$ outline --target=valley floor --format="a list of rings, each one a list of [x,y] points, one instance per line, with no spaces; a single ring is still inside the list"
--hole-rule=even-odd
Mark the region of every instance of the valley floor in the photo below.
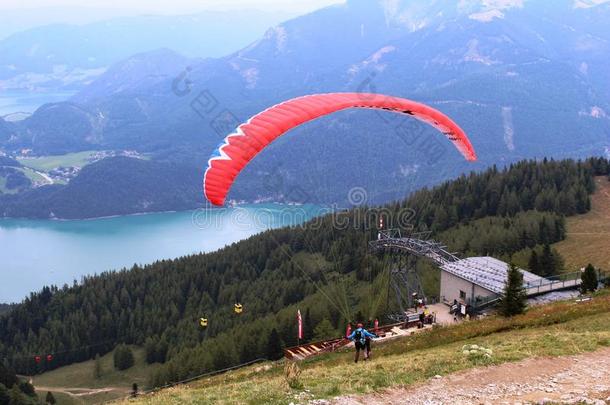
[[[443,377],[438,376],[411,388],[396,388],[374,394],[336,398],[331,402],[317,400],[317,404],[330,403],[337,405],[378,404],[401,404],[423,405],[444,404],[461,405],[487,403],[495,404],[536,403],[587,403],[603,405],[610,402],[610,349],[606,348],[591,353],[553,358],[532,358],[517,362],[488,367],[477,368]]]
[[[100,357],[100,366],[101,374],[98,378],[94,377],[95,361],[91,360],[66,366],[32,377],[31,381],[39,395],[44,398],[48,390],[55,395],[59,405],[70,405],[97,404],[116,399],[126,397],[131,393],[133,383],[137,383],[139,387],[145,388],[149,374],[159,365],[150,365],[146,363],[144,348],[132,347],[135,359],[135,365],[128,370],[120,371],[114,369],[112,352]]]

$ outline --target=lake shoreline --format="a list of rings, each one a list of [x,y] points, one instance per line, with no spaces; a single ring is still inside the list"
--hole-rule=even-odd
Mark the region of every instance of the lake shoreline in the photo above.
[[[183,213],[190,212],[195,212],[201,210],[215,210],[262,206],[265,205],[270,205],[294,208],[316,204],[301,204],[274,202],[244,202],[233,206],[223,207],[217,207],[213,206],[207,207],[201,207],[183,210],[146,211],[126,214],[119,214],[95,217],[75,218],[69,218],[51,217],[45,218],[23,217],[0,217],[0,221],[7,220],[42,221],[70,222],[73,221],[90,221],[126,217],[141,216],[159,214]]]
[[[258,204],[216,209],[207,207],[206,211],[193,211],[150,212],[97,219],[71,220],[41,220],[4,218],[0,220],[0,261],[2,265],[0,289],[0,302],[22,301],[31,291],[38,291],[45,285],[61,285],[106,272],[129,269],[135,264],[144,266],[163,260],[175,260],[186,256],[210,253],[268,230],[306,223],[322,212],[323,207],[312,205],[304,208],[282,204]]]

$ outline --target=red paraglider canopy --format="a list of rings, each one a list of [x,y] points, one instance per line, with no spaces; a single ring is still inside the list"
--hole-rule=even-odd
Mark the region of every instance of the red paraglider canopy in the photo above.
[[[472,161],[476,160],[476,154],[464,131],[448,117],[439,111],[423,104],[402,98],[376,94],[356,93],[331,93],[304,96],[280,103],[256,115],[237,128],[234,133],[229,134],[219,146],[209,160],[204,179],[204,193],[207,199],[215,205],[223,205],[229,190],[238,174],[255,156],[277,138],[294,127],[328,114],[351,108],[380,109],[409,115],[434,127],[443,133],[451,141],[467,160]]]

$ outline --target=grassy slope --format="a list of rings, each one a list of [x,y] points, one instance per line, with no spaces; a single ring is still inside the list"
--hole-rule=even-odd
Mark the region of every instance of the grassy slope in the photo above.
[[[49,156],[34,158],[18,158],[17,160],[23,165],[30,168],[41,171],[46,172],[58,167],[72,167],[70,166],[83,167],[89,163],[88,159],[95,151],[82,151],[84,152],[71,153],[63,155]]]
[[[95,361],[91,360],[66,366],[34,377],[34,387],[45,387],[40,393],[46,394],[46,387],[62,388],[86,388],[90,389],[103,388],[112,388],[112,392],[107,392],[73,398],[73,402],[65,402],[67,395],[59,395],[64,398],[64,402],[58,401],[61,405],[63,402],[81,404],[96,403],[121,397],[127,395],[135,381],[142,389],[146,386],[148,377],[157,365],[147,365],[145,361],[145,351],[140,348],[134,348],[135,365],[128,370],[118,371],[113,368],[112,352],[101,357],[102,371],[102,377],[96,380],[93,375]]]
[[[47,183],[48,181],[34,170],[28,167],[24,167],[20,169],[24,174],[27,177],[33,182],[42,183]]]
[[[287,403],[316,398],[327,398],[339,395],[373,392],[387,387],[409,385],[437,375],[488,364],[496,364],[536,356],[555,356],[581,353],[610,345],[610,291],[605,291],[593,300],[585,303],[565,302],[532,308],[527,314],[510,319],[490,318],[447,327],[436,328],[431,331],[374,347],[375,360],[358,365],[358,373],[354,372],[351,352],[330,354],[300,363],[302,373],[300,377],[301,389],[292,389],[287,386],[281,366],[273,366],[268,370],[262,370],[260,365],[251,367],[166,390],[140,398],[138,402],[151,404],[194,403]],[[491,360],[470,360],[462,354],[461,347],[465,344],[478,344],[492,349],[494,354]]]
[[[306,388],[311,390],[317,397],[327,397],[345,393],[366,392],[388,386],[412,383],[435,374],[449,372],[474,366],[460,357],[459,350],[467,336],[458,342],[429,349],[422,348],[406,356],[398,342],[386,345],[375,352],[384,356],[366,365],[364,377],[354,381],[349,363],[351,353],[326,356],[304,364],[303,380]],[[556,355],[577,353],[582,350],[593,350],[599,345],[610,345],[610,326],[598,328],[600,324],[610,325],[610,314],[593,315],[588,321],[573,320],[554,327],[543,327],[499,333],[468,341],[494,347],[496,354],[494,364],[536,355]],[[262,373],[255,373],[258,366],[192,384],[192,390],[181,387],[164,391],[160,395],[143,400],[154,403],[197,401],[208,402],[215,400],[262,403],[267,401],[289,402],[294,400],[293,392],[287,388],[281,369],[275,369]],[[604,178],[597,178],[597,192],[592,199],[593,206],[590,213],[567,219],[568,235],[566,240],[555,245],[566,260],[566,271],[581,267],[590,262],[610,270],[610,251],[607,247],[610,236],[610,183]],[[71,381],[70,387],[99,387],[112,386],[121,387],[122,391],[104,395],[104,399],[115,398],[135,381],[144,386],[150,370],[142,361],[143,352],[137,351],[138,363],[126,373],[113,372],[97,381],[92,379],[93,361],[86,362],[62,368],[36,378],[36,385],[65,386],[62,381]],[[105,369],[112,369],[111,356],[107,355],[103,359]],[[370,291],[361,285],[354,289],[365,297]],[[434,286],[436,276],[430,272],[431,276],[426,282]],[[89,402],[101,401],[102,395],[91,396]],[[557,341],[563,341],[568,345],[558,346]],[[580,324],[586,325],[586,329],[579,329]],[[397,370],[394,363],[402,364]],[[323,267],[327,263],[316,263]],[[521,344],[525,350],[519,352]],[[457,334],[465,332],[456,329]],[[606,310],[610,310],[610,301]],[[422,358],[429,359],[422,363]]]
[[[566,269],[574,271],[591,263],[606,270],[610,270],[610,182],[604,176],[596,179],[597,190],[592,197],[592,209],[589,213],[573,217],[567,219],[568,234],[566,240],[554,245],[564,258],[566,263]]]

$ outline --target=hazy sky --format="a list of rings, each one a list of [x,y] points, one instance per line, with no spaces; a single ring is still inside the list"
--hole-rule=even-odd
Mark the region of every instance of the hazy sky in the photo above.
[[[170,0],[66,0],[0,0],[0,9],[6,10],[11,9],[62,7],[85,7],[123,10],[130,15],[133,10],[150,13],[174,14],[212,9],[218,9],[222,10],[239,8],[244,9],[252,8],[268,10],[276,10],[296,12],[309,11],[331,4],[345,2],[341,0]]]
[[[307,13],[328,5],[345,2],[345,0],[0,0],[0,40],[14,33],[38,26],[56,23],[83,24],[119,17],[147,14],[165,15],[190,14],[208,10],[258,9],[263,11],[278,12],[278,18],[284,19]]]

